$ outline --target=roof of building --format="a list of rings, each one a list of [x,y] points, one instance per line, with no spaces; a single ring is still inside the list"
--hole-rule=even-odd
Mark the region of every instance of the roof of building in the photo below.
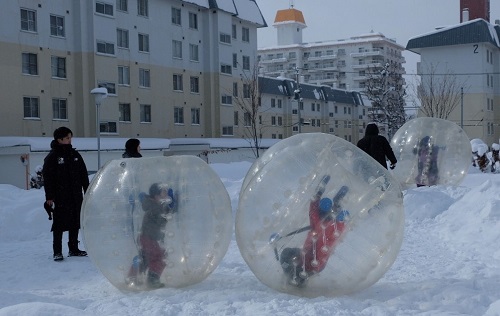
[[[280,10],[277,11],[274,23],[277,24],[291,22],[303,24],[305,27],[305,20],[303,15],[302,12],[296,9],[292,8],[288,9]]]
[[[230,13],[235,16],[243,20],[248,21],[255,24],[259,27],[267,27],[267,24],[255,0],[183,0],[182,2],[192,3],[201,7],[209,9],[216,9]]]
[[[500,48],[500,26],[491,24],[483,19],[476,19],[456,25],[447,27],[416,37],[409,39],[406,49],[416,53],[420,53],[421,48],[460,45],[474,43],[490,43],[495,46]]]

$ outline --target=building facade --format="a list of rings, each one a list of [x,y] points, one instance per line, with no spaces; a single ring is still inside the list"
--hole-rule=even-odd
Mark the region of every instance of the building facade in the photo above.
[[[0,14],[0,68],[3,74],[0,78],[0,104],[3,113],[0,119],[0,136],[50,136],[54,129],[62,125],[69,126],[78,137],[95,137],[97,124],[103,136],[176,138],[183,137],[237,137],[242,133],[234,123],[234,109],[231,98],[233,89],[241,89],[242,74],[253,70],[257,51],[257,28],[267,26],[254,0],[214,0],[210,1],[192,0],[94,0],[90,1],[70,0],[21,0],[4,2]],[[107,88],[108,96],[99,107],[100,123],[96,122],[98,113],[94,98],[90,91],[98,86]]]

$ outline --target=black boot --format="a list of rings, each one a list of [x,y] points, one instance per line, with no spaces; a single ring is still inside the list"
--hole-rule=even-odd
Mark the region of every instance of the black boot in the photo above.
[[[148,285],[149,288],[156,289],[161,288],[165,286],[164,284],[160,282],[160,278],[159,275],[151,271],[148,271],[147,279]]]
[[[69,251],[68,255],[69,257],[73,256],[77,256],[81,257],[83,256],[87,256],[87,252],[79,249],[78,246],[78,240],[76,243],[72,243],[68,242]]]
[[[63,232],[61,231],[53,231],[53,260],[56,261],[61,261],[64,259],[62,253],[62,238]]]

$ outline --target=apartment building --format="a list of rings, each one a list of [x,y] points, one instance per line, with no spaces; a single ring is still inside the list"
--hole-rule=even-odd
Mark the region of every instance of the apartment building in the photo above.
[[[21,0],[3,2],[0,14],[0,102],[2,113],[0,117],[0,136],[50,136],[54,129],[62,125],[69,126],[78,137],[95,137],[98,125],[101,136],[178,138],[183,137],[240,137],[242,131],[234,124],[234,108],[231,97],[232,90],[241,86],[242,74],[253,70],[257,51],[257,28],[267,26],[255,0],[188,0],[184,1],[176,0]],[[101,102],[98,113],[94,98],[90,91],[97,87],[107,88],[108,97]]]

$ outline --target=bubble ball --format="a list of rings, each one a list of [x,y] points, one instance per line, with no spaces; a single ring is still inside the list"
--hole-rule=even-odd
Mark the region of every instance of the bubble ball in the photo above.
[[[200,158],[193,156],[171,156],[171,157],[133,158],[114,160],[107,163],[94,177],[84,197],[81,216],[82,230],[86,249],[92,261],[109,281],[120,290],[142,291],[163,287],[179,288],[199,283],[209,276],[218,265],[227,251],[231,239],[233,226],[232,211],[229,195],[217,174]]]
[[[404,223],[403,199],[399,182],[376,161],[354,145],[336,136],[320,133],[306,133],[286,138],[271,147],[252,165],[243,181],[236,218],[235,234],[238,247],[246,263],[258,279],[267,286],[278,291],[304,297],[331,296],[344,295],[365,289],[379,280],[395,261],[403,240]]]
[[[407,122],[396,132],[391,141],[391,145],[398,161],[397,165],[393,172],[394,176],[399,180],[403,188],[409,188],[413,186],[452,185],[458,185],[468,172],[471,161],[471,145],[466,133],[456,123],[438,118],[422,117],[413,119]]]

